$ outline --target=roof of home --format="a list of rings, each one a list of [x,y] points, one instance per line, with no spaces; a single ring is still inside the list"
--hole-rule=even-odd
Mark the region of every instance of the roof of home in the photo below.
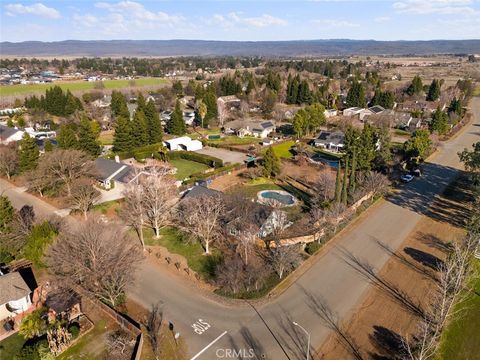
[[[385,108],[379,105],[375,105],[371,107],[367,110],[370,110],[372,113],[377,114],[382,112],[385,111]]]
[[[226,96],[223,96],[218,98],[218,100],[220,100],[224,102],[233,102],[240,101],[240,99],[235,95],[230,95]]]
[[[95,161],[95,166],[98,173],[98,178],[102,180],[110,179],[120,181],[122,180],[130,173],[131,167],[128,165],[111,160],[102,158],[97,158]]]
[[[202,196],[222,196],[223,194],[222,192],[212,189],[207,188],[206,186],[196,185],[185,194],[183,198],[185,199],[190,198],[194,198]]]
[[[224,126],[225,128],[238,129],[244,128],[247,129],[247,128],[252,130],[253,131],[262,131],[266,129],[272,128],[275,126],[273,122],[274,121],[268,121],[258,122],[250,120],[236,120],[228,122]]]
[[[81,299],[80,295],[74,291],[66,289],[58,289],[49,293],[48,294],[45,302],[48,307],[53,310],[57,313],[61,313],[69,310],[75,305],[79,303]]]
[[[319,135],[317,139],[313,140],[317,143],[330,144],[328,143],[339,144],[343,144],[345,139],[345,137],[344,133],[340,131],[330,132],[326,131],[322,131]]]
[[[14,272],[4,275],[0,276],[0,304],[5,304],[11,301],[15,301],[21,299],[31,293],[31,290],[28,286],[23,278],[19,272]]]
[[[5,140],[9,138],[9,137],[22,130],[15,128],[7,127],[9,126],[0,125],[0,138],[3,140]]]

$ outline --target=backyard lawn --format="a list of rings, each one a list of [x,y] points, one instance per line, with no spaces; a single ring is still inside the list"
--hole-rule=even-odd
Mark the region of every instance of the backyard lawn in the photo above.
[[[282,190],[282,188],[274,183],[272,180],[265,178],[259,178],[254,180],[253,180],[243,186],[239,187],[235,187],[231,192],[240,192],[244,194],[248,197],[256,199],[258,191],[269,190]]]
[[[257,144],[263,141],[259,138],[255,137],[248,137],[226,136],[217,140],[216,139],[212,139],[208,140],[210,142],[214,144],[219,143],[227,145],[238,145]]]
[[[200,163],[184,159],[174,159],[169,161],[177,170],[176,176],[177,180],[183,180],[191,175],[195,173],[202,172],[210,168],[207,165]]]
[[[22,336],[16,333],[1,341],[0,344],[0,359],[5,360],[13,360],[15,355],[19,352],[26,341]]]
[[[288,159],[293,157],[292,153],[290,152],[290,148],[294,145],[295,141],[287,141],[280,144],[272,146],[275,153],[278,157],[282,158],[286,158]],[[267,149],[263,150],[266,151],[266,150]]]
[[[465,301],[457,305],[457,309],[462,308],[463,309],[446,328],[443,335],[439,353],[437,357],[438,360],[449,359],[447,360],[480,359],[480,280],[477,281],[471,285],[471,290]],[[480,271],[480,262],[476,260],[477,271]]]
[[[165,228],[161,230],[161,236],[158,240],[154,238],[153,230],[147,229],[145,231],[145,243],[148,245],[159,245],[167,248],[169,252],[180,255],[186,258],[189,267],[193,270],[207,279],[213,278],[216,264],[220,261],[220,257],[212,250],[213,254],[209,256],[204,255],[204,249],[198,241],[189,241],[184,235],[174,228]]]
[[[55,85],[59,86],[64,90],[78,91],[78,90],[82,91],[93,90],[95,87],[95,82],[81,81],[74,81],[70,82],[58,82],[42,84],[30,84],[8,85],[0,87],[0,96],[21,95],[36,92],[43,92],[47,89]],[[161,85],[166,84],[168,80],[160,78],[141,78],[139,79],[135,79],[135,87]],[[103,83],[106,89],[114,89],[130,87],[130,80],[105,80]]]

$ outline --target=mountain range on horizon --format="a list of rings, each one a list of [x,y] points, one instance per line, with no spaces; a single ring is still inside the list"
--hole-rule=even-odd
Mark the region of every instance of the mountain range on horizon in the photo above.
[[[114,56],[129,56],[144,57],[167,56],[268,56],[276,57],[309,56],[385,55],[413,55],[458,54],[480,54],[480,40],[437,40],[415,41],[387,41],[365,40],[334,39],[330,40],[261,41],[224,41],[202,40],[95,40],[88,41],[80,40],[70,40],[54,42],[29,41],[23,42],[0,42],[0,56],[24,56],[28,57],[57,56],[94,56],[99,57]]]

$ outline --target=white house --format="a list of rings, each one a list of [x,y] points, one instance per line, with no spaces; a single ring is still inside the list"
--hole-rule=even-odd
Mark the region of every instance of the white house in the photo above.
[[[345,134],[340,131],[331,132],[327,131],[321,131],[318,138],[313,141],[313,145],[317,147],[321,147],[333,151],[340,151],[344,148],[345,144]]]
[[[194,151],[199,150],[203,148],[201,141],[197,140],[193,140],[189,137],[188,136],[184,136],[182,137],[166,140],[164,142],[165,146],[171,151],[181,150],[190,151]]]
[[[275,131],[275,125],[273,121],[267,121],[259,122],[240,120],[235,120],[225,124],[224,129],[225,133],[235,133],[238,137],[251,136],[258,137],[263,139],[267,137],[271,133]]]
[[[29,309],[32,304],[31,300],[32,296],[32,291],[21,276],[19,272],[13,272],[4,275],[0,275],[0,321],[24,312]]]
[[[12,128],[2,125],[0,125],[0,144],[7,144],[21,140],[25,132],[25,131],[21,130],[17,128]]]
[[[339,112],[335,109],[326,109],[324,112],[324,116],[327,118],[329,118],[337,115],[338,113]]]
[[[343,110],[343,115],[346,116],[353,116],[361,113],[365,109],[357,107],[351,107]]]

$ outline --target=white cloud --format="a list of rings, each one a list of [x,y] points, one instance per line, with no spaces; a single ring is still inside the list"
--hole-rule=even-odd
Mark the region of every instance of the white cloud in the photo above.
[[[30,14],[53,19],[60,18],[60,13],[56,9],[48,7],[41,3],[36,3],[31,5],[13,4],[8,4],[4,7],[7,11],[7,14],[11,16],[17,15]]]
[[[310,21],[317,25],[321,25],[322,27],[329,28],[350,28],[357,27],[361,26],[359,24],[350,22],[345,20],[333,19],[319,19],[315,20]]]
[[[387,22],[391,20],[391,17],[385,16],[382,16],[374,18],[374,21],[378,23],[382,23]]]
[[[229,28],[239,26],[244,26],[258,28],[262,28],[272,26],[283,26],[287,25],[287,21],[283,19],[266,14],[260,16],[254,17],[246,17],[241,14],[243,13],[232,12],[225,15],[215,14],[212,19],[207,21],[207,23],[212,23],[221,26],[225,28]]]
[[[141,4],[137,2],[127,0],[125,1],[121,1],[117,3],[110,3],[100,2],[95,4],[95,7],[106,10],[112,13],[122,14],[130,18],[138,20],[150,22],[159,21],[170,25],[175,24],[180,22],[185,19],[181,16],[170,15],[164,12],[153,12],[148,10]]]
[[[474,15],[479,13],[472,7],[473,1],[471,0],[428,0],[430,1],[422,0],[404,0],[393,3],[393,8],[400,13],[408,13],[418,15],[438,14],[443,15],[459,14],[464,15]]]

